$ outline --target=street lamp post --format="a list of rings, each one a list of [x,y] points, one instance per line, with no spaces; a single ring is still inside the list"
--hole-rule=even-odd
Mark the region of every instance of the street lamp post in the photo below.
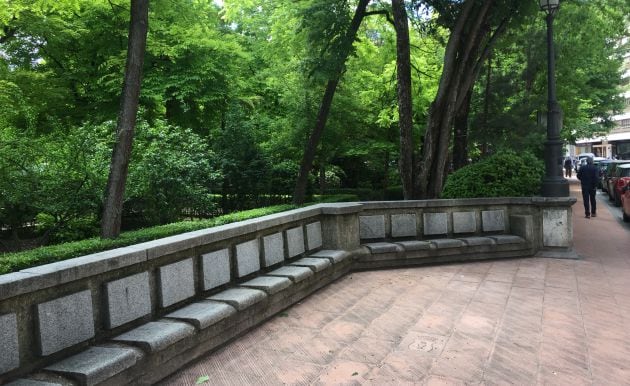
[[[548,101],[547,124],[547,140],[545,144],[544,156],[545,162],[545,175],[542,182],[541,193],[543,197],[564,197],[569,196],[569,185],[567,180],[563,177],[561,164],[563,155],[562,150],[563,142],[560,137],[560,117],[561,111],[556,99],[555,68],[555,59],[553,41],[553,21],[559,7],[559,0],[540,0],[540,7],[546,13],[547,29],[548,69]]]

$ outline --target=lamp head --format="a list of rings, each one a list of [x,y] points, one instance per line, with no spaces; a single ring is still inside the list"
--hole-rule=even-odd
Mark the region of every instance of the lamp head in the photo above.
[[[559,0],[539,0],[540,8],[545,12],[552,15],[556,13],[556,12],[559,7]]]

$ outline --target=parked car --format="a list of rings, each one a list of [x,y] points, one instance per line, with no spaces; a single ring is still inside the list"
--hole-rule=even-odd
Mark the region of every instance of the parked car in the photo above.
[[[601,182],[606,188],[609,198],[612,202],[614,199],[613,190],[614,182],[612,181],[615,175],[617,167],[623,164],[630,163],[630,160],[615,160],[608,164],[606,172],[606,180]]]
[[[602,159],[604,160],[594,161],[594,165],[598,166],[599,172],[599,179],[597,188],[601,189],[603,191],[607,191],[607,186],[605,185],[606,179],[606,174],[610,163],[614,162],[613,160],[607,159]]]
[[[621,198],[622,208],[623,220],[626,222],[630,222],[630,183],[627,183],[623,189],[622,187],[622,191]]]
[[[600,176],[601,188],[603,192],[608,192],[608,184],[609,180],[612,176],[617,164],[621,164],[629,161],[617,160],[608,160],[600,162]]]
[[[578,156],[578,162],[576,167],[576,171],[579,171],[579,168],[587,164],[587,160],[588,158],[592,158],[594,162],[594,164],[607,160],[606,158],[602,157],[592,156],[588,156],[582,157],[582,155]],[[593,154],[591,153],[582,153],[585,154]]]
[[[621,199],[622,191],[626,185],[630,184],[630,162],[626,163],[620,164],[616,167],[613,177],[611,177],[609,187],[609,194],[614,202],[615,206],[621,206]]]

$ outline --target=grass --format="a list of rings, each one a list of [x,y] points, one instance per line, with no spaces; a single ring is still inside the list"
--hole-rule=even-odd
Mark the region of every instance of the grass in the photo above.
[[[11,253],[0,254],[0,275],[36,266],[64,260],[85,255],[153,240],[183,233],[250,219],[298,208],[294,205],[284,204],[238,212],[203,220],[190,220],[124,232],[116,239],[101,239],[97,237],[71,242],[41,247],[26,251]],[[309,204],[325,202],[332,202],[355,201],[357,196],[349,195],[335,195],[323,197]]]

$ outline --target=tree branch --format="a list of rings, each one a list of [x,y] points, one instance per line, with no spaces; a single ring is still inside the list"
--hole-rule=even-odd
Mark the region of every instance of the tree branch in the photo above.
[[[390,13],[386,10],[377,10],[375,11],[371,11],[365,12],[364,16],[380,15],[384,15],[389,23],[393,25],[394,25],[394,22],[392,18]]]

